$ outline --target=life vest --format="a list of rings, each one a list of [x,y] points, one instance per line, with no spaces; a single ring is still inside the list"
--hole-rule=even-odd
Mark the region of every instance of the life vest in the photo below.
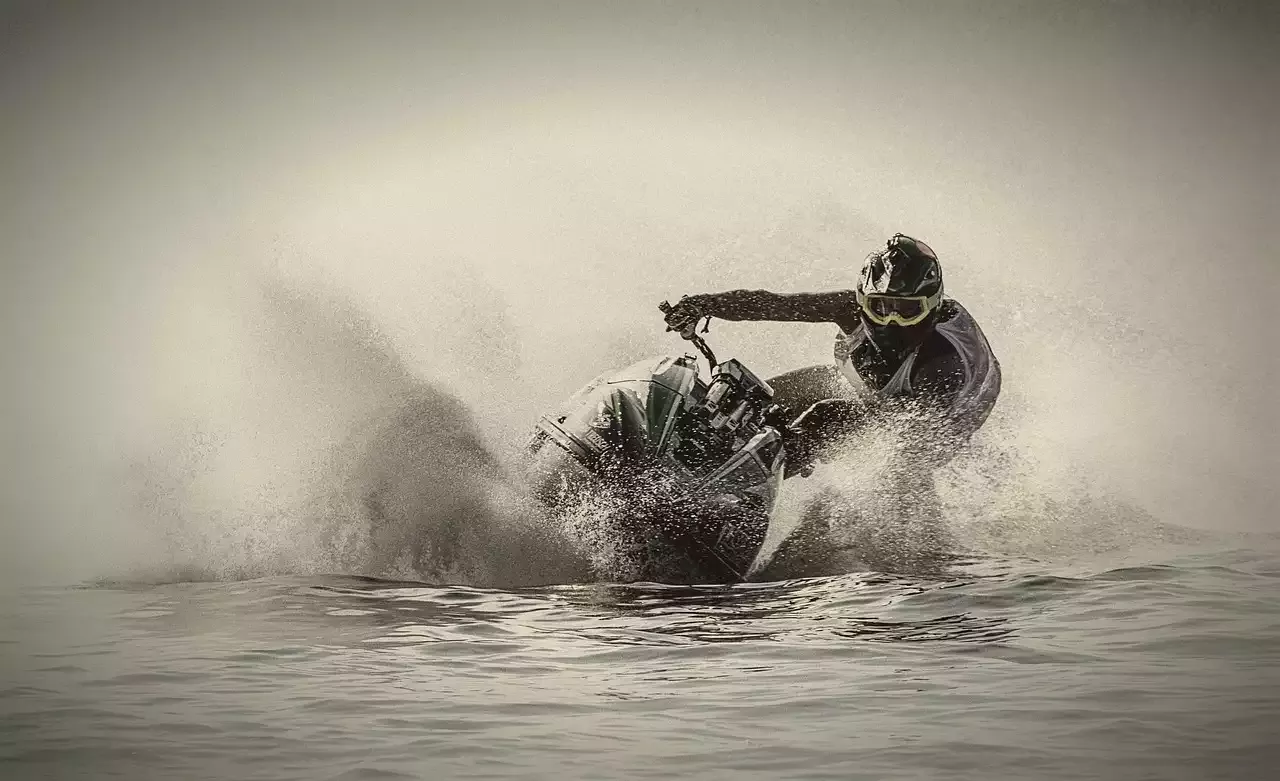
[[[950,414],[972,432],[982,425],[994,406],[1001,387],[1000,366],[979,326],[963,306],[951,299],[946,299],[944,305],[950,310],[948,316],[938,322],[935,328],[959,354],[964,373],[963,383],[949,409]],[[860,322],[851,332],[841,331],[837,336],[834,351],[836,366],[844,377],[856,388],[864,388],[879,397],[914,396],[911,379],[920,348],[916,347],[908,354],[883,387],[877,388],[864,380],[854,365],[853,355],[867,340],[865,326]]]

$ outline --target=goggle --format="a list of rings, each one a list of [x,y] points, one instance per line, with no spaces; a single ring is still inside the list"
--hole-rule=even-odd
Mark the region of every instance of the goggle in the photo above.
[[[915,325],[925,320],[937,304],[940,296],[898,296],[874,293],[867,293],[862,296],[861,306],[868,319],[878,325],[888,325],[894,323],[903,326]]]

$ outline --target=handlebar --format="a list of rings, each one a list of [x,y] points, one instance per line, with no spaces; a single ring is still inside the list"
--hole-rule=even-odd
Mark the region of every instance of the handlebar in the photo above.
[[[709,363],[712,370],[719,364],[713,352],[703,339],[696,332],[696,320],[694,326],[687,332],[680,332],[681,337],[693,343],[706,359]],[[673,307],[668,301],[662,301],[659,305],[659,309],[664,315],[668,314],[672,311]]]

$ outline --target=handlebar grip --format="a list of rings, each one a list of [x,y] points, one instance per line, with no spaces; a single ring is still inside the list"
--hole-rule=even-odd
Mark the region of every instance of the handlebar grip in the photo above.
[[[659,310],[665,314],[669,313],[673,308],[671,304],[665,300],[658,305]]]

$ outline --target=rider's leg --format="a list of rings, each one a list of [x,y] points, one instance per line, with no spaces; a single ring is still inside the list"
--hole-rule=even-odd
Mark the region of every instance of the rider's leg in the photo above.
[[[849,428],[860,405],[853,401],[858,396],[834,366],[824,364],[801,368],[771,378],[767,381],[774,390],[773,403],[783,408],[781,418],[788,423],[787,463],[786,476],[810,473],[814,460],[842,433]]]
[[[787,372],[769,379],[768,383],[774,390],[773,402],[784,409],[786,421],[792,420],[818,401],[835,398],[853,398],[856,394],[834,366],[824,364],[806,367]]]
[[[817,461],[829,459],[837,448],[863,425],[868,415],[868,406],[863,400],[838,398],[819,401],[808,408],[788,426],[787,461],[786,478],[797,473],[807,476]]]

